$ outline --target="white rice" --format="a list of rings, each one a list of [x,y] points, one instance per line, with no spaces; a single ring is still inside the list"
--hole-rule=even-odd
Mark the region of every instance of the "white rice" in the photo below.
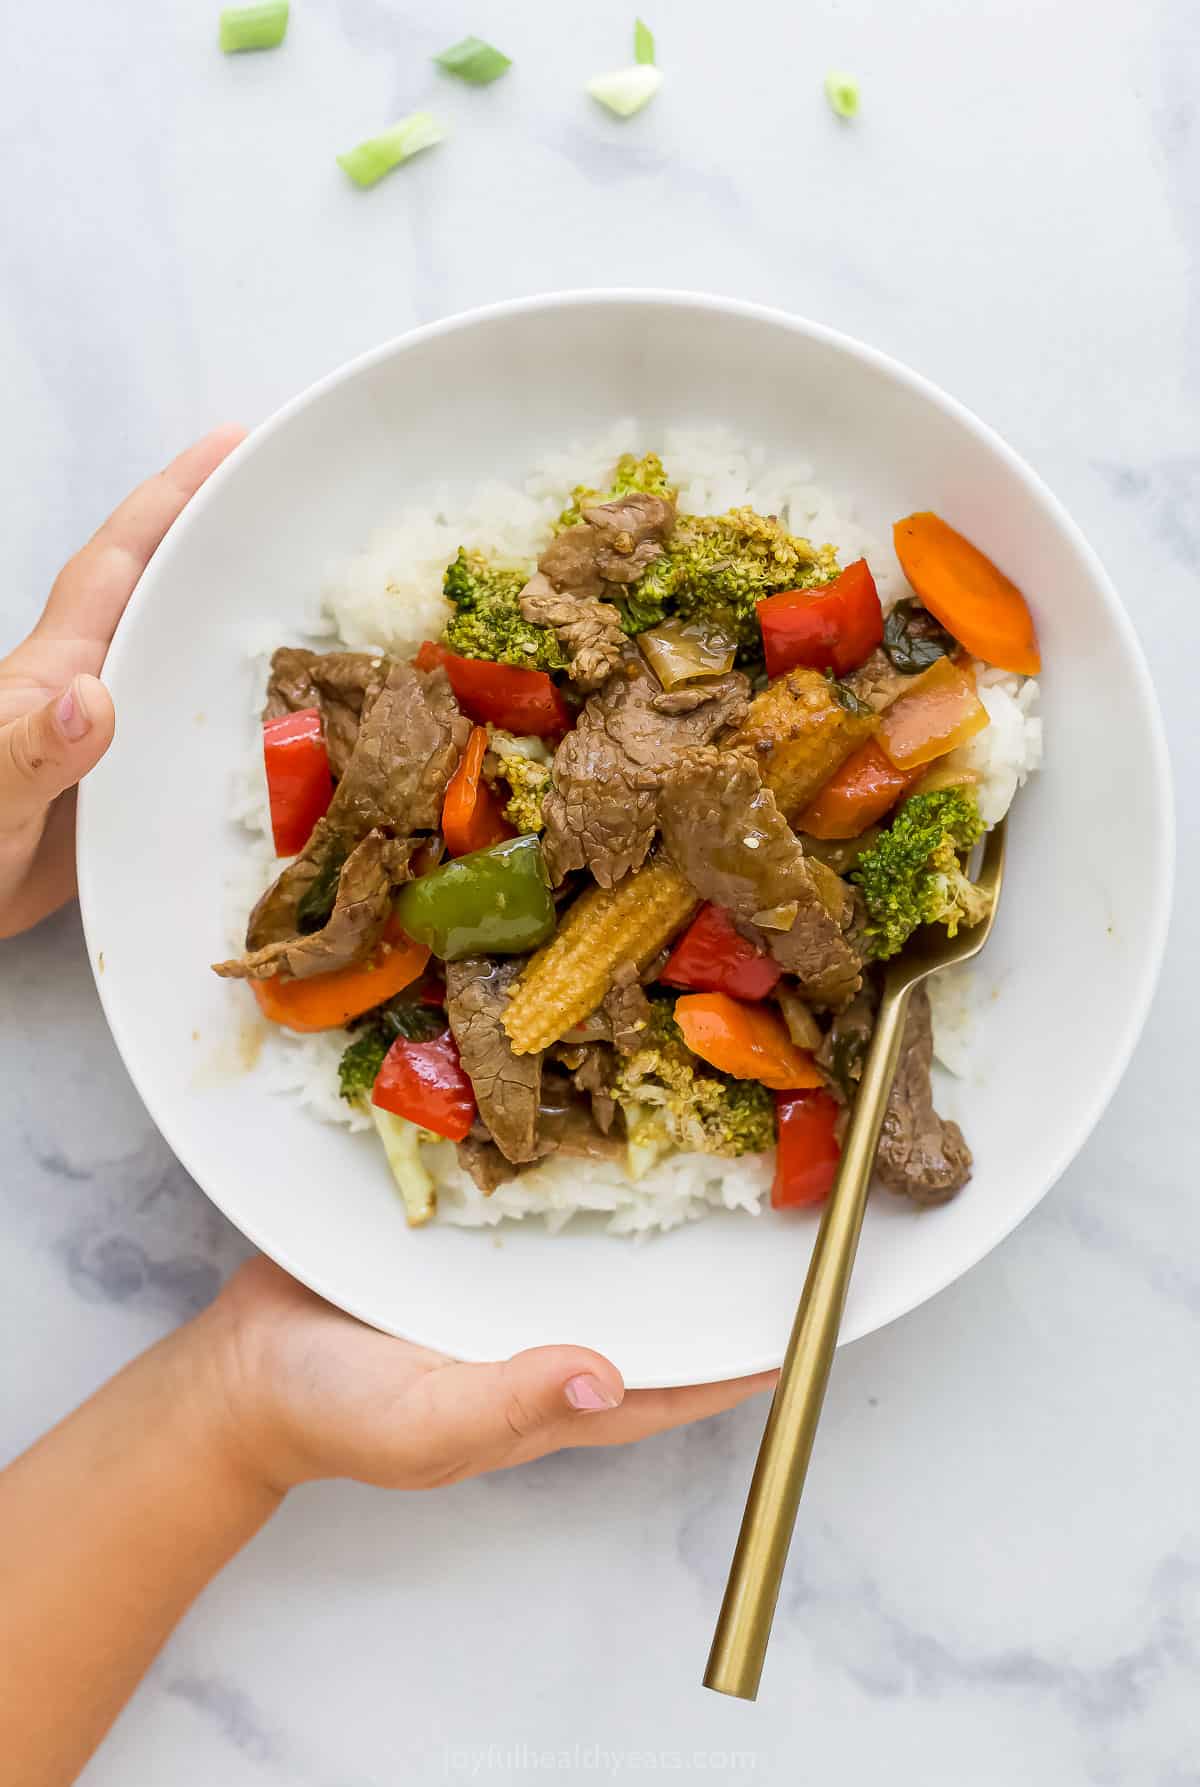
[[[489,480],[467,499],[436,488],[425,505],[405,508],[370,538],[364,551],[328,570],[320,610],[305,617],[302,629],[328,644],[411,655],[423,640],[439,636],[450,609],[440,590],[444,568],[463,544],[531,569],[574,485],[601,487],[619,454],[629,451],[659,450],[686,513],[718,513],[743,504],[778,516],[793,533],[837,547],[841,564],[866,556],[886,611],[908,589],[887,535],[874,536],[817,481],[808,462],[768,464],[763,450],[743,446],[724,430],[671,430],[651,442],[631,420],[596,440],[548,455],[520,486]],[[537,1214],[556,1233],[578,1213],[594,1213],[614,1235],[639,1235],[669,1229],[720,1208],[758,1214],[770,1190],[773,1154],[727,1159],[701,1154],[673,1154],[632,1182],[615,1162],[554,1156],[486,1197],[459,1166],[451,1143],[423,1146],[423,1158],[438,1188],[438,1219],[461,1226],[484,1227]],[[1036,717],[1037,683],[980,667],[980,692],[992,721],[963,754],[980,775],[981,812],[991,825],[1006,811],[1016,789],[1041,760],[1041,721]],[[271,1089],[294,1099],[318,1120],[364,1129],[370,1121],[338,1096],[337,1065],[344,1041],[341,1033],[303,1036],[273,1029],[263,1048],[262,1065]],[[231,891],[230,948],[240,948],[245,911],[281,866],[273,854],[260,751],[255,748],[235,793],[235,817],[249,833],[243,875]],[[967,1002],[961,982],[937,997],[938,1056],[961,1072],[961,1050],[952,1041],[967,1030]],[[252,659],[251,699],[257,715],[265,679],[265,654],[281,638],[278,626],[256,627],[244,640]]]

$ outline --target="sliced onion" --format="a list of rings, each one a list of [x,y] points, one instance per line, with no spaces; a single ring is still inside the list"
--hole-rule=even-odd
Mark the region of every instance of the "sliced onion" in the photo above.
[[[910,795],[925,794],[956,788],[972,787],[978,784],[979,774],[975,769],[964,763],[955,764],[951,759],[958,753],[952,753],[940,762],[934,762],[924,776],[908,791]]]
[[[672,618],[638,636],[638,644],[666,691],[682,683],[722,675],[732,667],[736,650],[736,640],[730,632],[710,622]]]

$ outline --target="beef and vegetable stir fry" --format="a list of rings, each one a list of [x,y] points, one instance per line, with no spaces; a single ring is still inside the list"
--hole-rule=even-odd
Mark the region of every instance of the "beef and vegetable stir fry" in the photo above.
[[[345,1030],[340,1093],[374,1118],[414,1223],[435,1213],[421,1141],[445,1137],[485,1195],[556,1153],[619,1161],[634,1179],[674,1151],[729,1157],[775,1150],[774,1206],[814,1204],[828,1192],[874,1022],[880,968],[921,925],[972,926],[985,912],[965,865],[983,830],[968,746],[990,719],[976,682],[985,665],[1029,675],[1039,668],[1032,622],[1020,592],[961,536],[927,512],[896,524],[896,549],[914,591],[885,615],[867,562],[848,564],[747,507],[720,516],[683,514],[659,458],[622,458],[607,490],[577,489],[535,564],[509,564],[461,549],[445,569],[446,628],[413,656],[281,646],[273,656],[263,718],[263,744],[276,854],[290,859],[250,913],[243,954],[215,971],[248,982],[265,1017],[293,1031]],[[970,1177],[971,1153],[958,1128],[933,1110],[930,1004],[917,993],[877,1157],[881,1181],[925,1205],[950,1198]]]

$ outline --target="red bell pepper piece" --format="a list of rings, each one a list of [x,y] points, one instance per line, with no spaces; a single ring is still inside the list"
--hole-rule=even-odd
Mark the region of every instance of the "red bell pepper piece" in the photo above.
[[[561,694],[548,673],[482,659],[464,657],[435,642],[423,642],[414,661],[418,669],[429,670],[442,665],[463,713],[479,724],[490,723],[515,734],[545,737],[560,736],[571,727],[571,714]]]
[[[333,784],[319,709],[309,708],[263,722],[263,748],[275,850],[277,855],[295,855],[306,845],[317,820],[323,816],[332,798]]]
[[[471,1082],[463,1068],[450,1030],[431,1040],[418,1042],[401,1037],[395,1041],[385,1057],[374,1085],[371,1102],[383,1109],[457,1142],[466,1138],[476,1115],[476,1102]]]
[[[776,1171],[771,1193],[772,1208],[780,1209],[800,1208],[820,1203],[828,1194],[836,1176],[841,1150],[835,1133],[839,1107],[829,1092],[814,1089],[775,1093],[777,1133]]]
[[[848,565],[833,582],[810,590],[785,591],[759,600],[756,605],[763,640],[766,670],[772,678],[799,666],[844,675],[861,665],[883,640],[883,618],[875,583],[865,559]]]
[[[505,820],[499,800],[483,778],[482,767],[488,741],[486,727],[475,726],[462,758],[446,789],[442,814],[442,832],[449,855],[457,857],[482,849],[516,835],[513,827]]]
[[[721,992],[746,1001],[762,1000],[772,991],[783,972],[773,959],[737,931],[728,910],[712,904],[704,904],[670,955],[658,978],[666,985],[692,990]]]

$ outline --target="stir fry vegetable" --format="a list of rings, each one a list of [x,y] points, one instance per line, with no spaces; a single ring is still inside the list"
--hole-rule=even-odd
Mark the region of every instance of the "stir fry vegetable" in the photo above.
[[[775,1210],[806,1207],[821,1203],[833,1186],[841,1151],[836,1132],[839,1108],[834,1098],[825,1090],[808,1089],[775,1094],[777,1141],[776,1168],[770,1202]]]
[[[897,769],[908,770],[929,762],[966,743],[989,724],[988,712],[977,696],[973,673],[944,656],[913,681],[912,689],[888,708],[879,723],[878,744]]]
[[[758,601],[757,608],[768,676],[775,677],[800,665],[842,676],[863,664],[883,638],[884,622],[874,579],[865,560],[860,559],[845,568],[831,583],[808,590],[787,590]]]
[[[913,772],[898,769],[873,738],[858,748],[823,786],[812,803],[796,818],[796,829],[819,840],[843,840],[857,837],[880,819],[912,785]]]
[[[499,801],[482,776],[482,764],[489,743],[486,727],[475,726],[460,763],[446,790],[442,815],[442,830],[448,855],[458,857],[484,849],[513,835],[512,829],[505,819]]]
[[[880,959],[895,955],[919,926],[943,922],[952,937],[960,925],[975,925],[987,915],[988,899],[965,875],[958,857],[976,844],[984,829],[974,798],[964,790],[952,790],[909,797],[889,828],[861,858],[851,878],[860,886],[869,917],[867,932],[873,954]]]
[[[320,711],[311,707],[263,722],[263,749],[275,854],[288,857],[303,849],[318,819],[325,813],[332,797],[333,784]]]
[[[800,667],[785,674],[756,696],[735,741],[738,748],[753,752],[765,783],[773,792],[779,809],[790,818],[805,807],[849,755],[878,729],[878,718],[873,712],[852,709],[839,700],[835,686],[817,671]]]
[[[568,729],[572,719],[563,697],[547,673],[459,655],[434,642],[427,641],[422,644],[414,661],[418,669],[444,668],[460,706],[468,717],[480,724],[491,723],[515,734],[545,737],[558,737]]]
[[[780,1015],[768,1006],[743,1003],[719,992],[681,996],[675,1007],[675,1019],[689,1048],[697,1055],[735,1078],[753,1080],[776,1091],[820,1086],[824,1081],[811,1056],[794,1045]]]
[[[465,1139],[476,1116],[476,1102],[470,1079],[461,1066],[458,1049],[448,1028],[442,1035],[427,1041],[413,1041],[402,1036],[393,1044],[383,1062],[373,1086],[372,1103],[382,1109],[456,1142]]]
[[[1041,663],[1033,619],[1023,594],[984,554],[934,513],[918,512],[894,524],[895,549],[905,574],[927,608],[972,655],[1007,671],[1028,675],[1039,674]]]
[[[679,685],[722,674],[732,668],[737,648],[737,640],[732,628],[717,621],[687,620],[673,617],[641,633],[638,638],[639,647],[665,689],[669,690]]]
[[[397,898],[396,913],[405,930],[443,960],[456,961],[477,954],[504,955],[523,954],[540,946],[555,930],[555,909],[537,837],[522,835],[460,857],[403,886]]]
[[[452,651],[466,658],[495,660],[527,670],[553,671],[564,668],[567,662],[552,628],[527,622],[521,614],[519,598],[528,578],[527,570],[494,565],[482,554],[461,548],[444,573],[443,593],[456,609],[445,629],[444,643]]]
[[[711,903],[703,905],[682,938],[677,942],[658,978],[665,985],[697,991],[721,992],[743,1000],[760,1000],[772,992],[783,972],[772,958],[738,932],[727,910]]]
[[[264,1017],[297,1032],[313,1032],[339,1028],[354,1018],[393,997],[423,972],[430,950],[406,936],[393,923],[368,962],[361,965],[300,979],[274,978],[249,982]]]

